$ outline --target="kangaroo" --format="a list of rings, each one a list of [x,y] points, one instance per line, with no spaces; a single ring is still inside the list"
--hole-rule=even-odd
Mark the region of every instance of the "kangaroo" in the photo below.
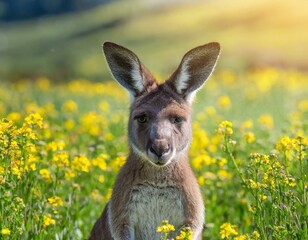
[[[185,54],[178,68],[164,83],[158,83],[138,58],[136,54],[126,48],[111,42],[104,42],[103,49],[108,64],[114,79],[127,90],[130,96],[130,112],[128,126],[129,153],[125,163],[118,175],[114,185],[112,195],[101,216],[96,222],[91,232],[90,239],[95,240],[101,239],[108,240],[159,240],[161,235],[155,231],[163,220],[167,220],[174,225],[177,231],[168,236],[173,239],[183,227],[190,227],[193,232],[193,240],[202,239],[202,233],[204,222],[204,205],[200,189],[189,163],[188,150],[192,138],[191,119],[191,105],[196,92],[210,76],[216,64],[220,51],[220,45],[214,42],[194,48]]]

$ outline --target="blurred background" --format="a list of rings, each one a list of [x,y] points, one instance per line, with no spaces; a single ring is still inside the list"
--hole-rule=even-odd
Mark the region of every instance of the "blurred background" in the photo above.
[[[217,40],[222,46],[222,53],[217,69],[227,69],[238,71],[267,66],[285,69],[292,69],[304,71],[308,71],[308,11],[308,1],[295,1],[282,0],[268,1],[264,0],[252,1],[240,1],[214,0],[199,1],[127,0],[52,0],[0,0],[0,80],[16,80],[28,78],[32,79],[42,76],[48,77],[53,81],[65,81],[75,79],[87,79],[95,81],[103,81],[111,78],[101,52],[102,42],[109,40],[126,46],[134,51],[155,76],[165,78],[176,68],[185,52],[198,45]]]

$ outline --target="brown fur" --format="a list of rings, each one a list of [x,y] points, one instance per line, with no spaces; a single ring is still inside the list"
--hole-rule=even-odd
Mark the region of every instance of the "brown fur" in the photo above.
[[[219,52],[219,45],[214,43],[195,48],[185,55],[179,67],[166,83],[159,85],[142,64],[134,53],[127,49],[112,43],[105,43],[104,48],[107,61],[116,80],[130,92],[132,98],[128,129],[128,135],[130,147],[130,152],[125,164],[121,169],[115,183],[111,199],[92,229],[90,240],[106,239],[116,239],[127,240],[138,239],[159,239],[159,234],[155,232],[158,225],[164,218],[169,217],[173,220],[177,230],[188,225],[194,232],[193,240],[202,239],[202,229],[204,222],[204,207],[201,193],[193,172],[190,166],[187,152],[191,137],[191,97],[197,89],[201,87],[212,71],[216,62]]]

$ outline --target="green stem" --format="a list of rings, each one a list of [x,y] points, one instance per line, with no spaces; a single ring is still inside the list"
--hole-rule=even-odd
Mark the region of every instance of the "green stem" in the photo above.
[[[245,184],[245,180],[237,164],[233,154],[231,151],[229,143],[230,138],[225,135],[225,142],[226,150],[228,155],[232,161],[243,183]]]

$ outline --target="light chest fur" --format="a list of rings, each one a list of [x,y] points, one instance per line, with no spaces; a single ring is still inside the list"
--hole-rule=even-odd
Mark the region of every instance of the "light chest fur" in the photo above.
[[[135,238],[139,240],[160,240],[161,234],[156,232],[157,227],[161,224],[162,220],[167,220],[175,226],[176,230],[179,230],[184,224],[185,218],[184,213],[183,196],[179,188],[173,182],[158,183],[144,182],[138,184],[133,187],[130,196],[129,204],[128,206],[130,222],[134,228],[135,234]],[[177,236],[175,231],[174,235],[170,234],[169,238]]]

